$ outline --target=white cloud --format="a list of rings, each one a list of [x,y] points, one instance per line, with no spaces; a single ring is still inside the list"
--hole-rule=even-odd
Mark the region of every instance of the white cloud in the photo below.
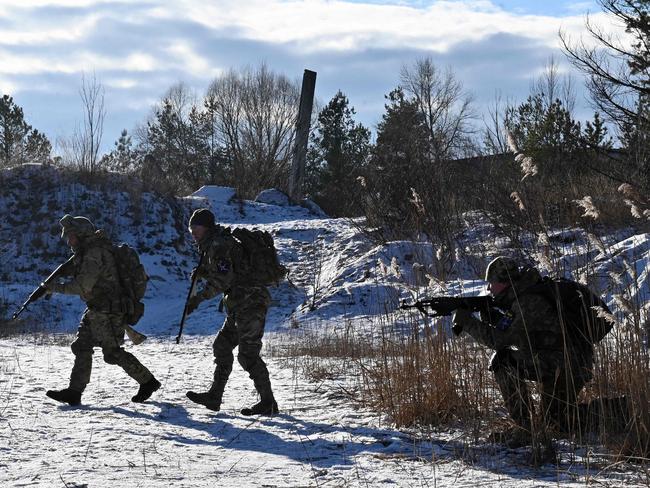
[[[197,54],[191,44],[188,42],[180,40],[173,40],[167,50],[175,59],[178,65],[183,66],[185,70],[194,73],[204,73],[205,75],[209,75],[213,69],[207,59]]]
[[[37,18],[21,19],[14,23],[16,27],[12,28],[4,27],[0,27],[0,46],[37,45],[47,45],[54,42],[62,42],[66,43],[81,40],[85,37],[95,28],[100,17],[96,14],[89,14],[84,17],[71,19],[61,25],[60,23],[53,23],[47,19]]]
[[[458,45],[470,41],[477,42],[497,34],[508,34],[531,39],[544,46],[555,48],[559,46],[558,32],[560,28],[575,38],[584,33],[584,17],[580,15],[558,18],[548,16],[518,15],[501,10],[488,0],[438,1],[426,7],[319,0],[224,0],[208,3],[198,0],[180,0],[174,3],[166,1],[116,14],[112,8],[100,11],[74,9],[74,15],[51,22],[37,14],[14,22],[17,27],[0,27],[0,47],[5,46],[0,73],[17,74],[112,69],[143,71],[166,68],[182,69],[198,77],[212,77],[220,71],[213,61],[198,53],[191,32],[185,34],[191,38],[167,37],[163,28],[158,33],[157,22],[175,21],[198,24],[206,31],[231,36],[236,39],[288,46],[297,54],[360,51],[371,49],[413,49],[444,53]],[[143,35],[161,39],[158,53],[138,51],[126,56],[122,54],[111,55],[106,46],[87,47],[84,42],[90,34],[99,33],[108,38],[119,38],[120,33],[100,30],[118,25],[131,30],[143,29]],[[5,10],[25,13],[25,7],[54,6],[102,6],[105,1],[41,0],[12,0],[4,4]],[[10,48],[17,45],[36,48],[29,53],[13,54]],[[592,20],[603,22],[603,13],[593,15]],[[52,48],[58,44],[61,48],[52,55]],[[36,49],[40,46],[46,47],[40,55]]]
[[[4,78],[0,77],[0,95],[5,94],[14,94],[19,92],[19,85],[16,84]]]
[[[111,88],[126,90],[134,88],[140,85],[140,83],[138,80],[131,78],[121,78],[107,77],[102,80],[102,82],[106,87]]]
[[[131,0],[2,0],[2,5],[7,11],[11,8],[16,9],[28,9],[48,7],[86,8],[95,6],[121,3],[124,4],[135,3]]]
[[[300,49],[308,51],[347,50],[401,46],[407,48],[426,49],[443,52],[458,43],[480,40],[492,34],[505,33],[535,39],[548,46],[558,46],[558,30],[562,28],[569,32],[583,32],[585,18],[581,15],[560,18],[534,15],[521,16],[498,9],[489,1],[439,1],[425,8],[402,5],[369,4],[322,0],[228,0],[207,6],[188,0],[178,6],[192,20],[207,27],[236,29],[241,37],[263,42],[300,44]]]
[[[128,56],[125,60],[107,59],[107,64],[110,65],[110,69],[122,69],[128,71],[144,72],[149,71],[153,71],[159,67],[159,61],[152,55],[142,52],[134,52]]]

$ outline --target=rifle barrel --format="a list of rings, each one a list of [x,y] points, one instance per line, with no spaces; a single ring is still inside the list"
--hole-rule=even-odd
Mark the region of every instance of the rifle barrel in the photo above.
[[[191,283],[185,303],[181,320],[178,334],[176,338],[176,344],[179,344],[183,331],[184,325],[187,315],[187,311],[188,303],[194,291],[198,277],[198,271],[202,264],[205,253],[202,253],[200,257],[198,265],[196,271],[192,277]]]

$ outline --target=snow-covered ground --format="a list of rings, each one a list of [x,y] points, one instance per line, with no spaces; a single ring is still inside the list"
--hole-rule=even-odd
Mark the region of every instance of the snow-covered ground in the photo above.
[[[160,379],[163,385],[146,404],[133,404],[129,400],[138,387],[120,368],[96,360],[92,380],[79,407],[62,406],[44,396],[44,390],[66,386],[72,359],[68,346],[20,339],[0,342],[0,486],[89,487],[294,487],[347,486],[457,487],[646,486],[640,476],[591,454],[589,471],[579,458],[565,453],[561,463],[530,469],[527,449],[507,450],[488,444],[473,446],[451,432],[410,435],[392,428],[374,413],[357,407],[347,394],[348,386],[344,378],[313,384],[300,377],[286,360],[268,359],[268,365],[282,414],[271,417],[250,418],[239,415],[239,409],[257,400],[250,380],[236,365],[226,390],[222,412],[212,412],[186,400],[185,391],[206,387],[213,367],[209,337],[195,337],[177,346],[170,337],[151,340],[131,349]]]
[[[118,367],[106,365],[97,353],[92,378],[81,407],[60,406],[43,395],[47,389],[66,387],[73,357],[69,345],[74,330],[84,305],[77,299],[59,296],[33,304],[23,316],[46,325],[47,334],[0,339],[0,486],[390,486],[586,486],[649,486],[636,470],[593,454],[560,448],[560,462],[532,470],[526,450],[507,450],[484,442],[472,443],[459,432],[400,432],[385,419],[358,406],[347,392],[354,391],[354,378],[342,377],[313,384],[301,375],[295,359],[270,358],[268,352],[298,329],[340,327],[352,323],[372,328],[373,318],[393,313],[401,299],[431,294],[481,294],[485,289],[480,277],[488,259],[471,253],[476,243],[493,255],[503,251],[502,243],[490,241],[488,225],[468,225],[467,246],[456,251],[457,259],[443,280],[436,271],[442,266],[430,244],[399,242],[374,247],[348,220],[328,218],[313,209],[290,205],[278,193],[268,192],[254,202],[235,202],[231,189],[204,187],[180,203],[186,209],[211,206],[221,224],[257,227],[272,232],[281,258],[291,271],[289,281],[272,290],[273,302],[267,321],[266,356],[282,414],[271,418],[247,418],[238,414],[240,408],[256,401],[254,388],[237,363],[226,391],[224,410],[215,414],[187,401],[185,391],[207,388],[213,369],[211,342],[225,315],[217,310],[217,300],[203,304],[186,322],[184,340],[177,346],[174,341],[196,256],[181,240],[171,222],[150,233],[132,230],[130,220],[120,217],[114,233],[124,240],[134,239],[151,252],[140,252],[151,279],[146,296],[146,313],[137,329],[151,337],[142,346],[127,345],[164,384],[146,405],[129,402],[137,387]],[[559,248],[568,269],[583,270],[607,296],[608,302],[620,316],[620,299],[644,303],[647,317],[650,292],[649,279],[650,237],[642,233],[606,237],[602,251],[577,229],[547,236]],[[0,223],[0,248],[6,258],[0,265],[0,300],[13,312],[56,261],[20,255],[9,226]],[[152,200],[148,209],[165,209],[164,203]],[[48,225],[56,227],[59,216],[47,215]],[[15,272],[12,260],[20,263],[20,272]],[[0,198],[0,210],[10,206]],[[152,213],[145,219],[156,221]]]

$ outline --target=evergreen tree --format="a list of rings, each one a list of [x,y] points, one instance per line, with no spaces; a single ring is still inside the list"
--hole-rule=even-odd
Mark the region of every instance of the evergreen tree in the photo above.
[[[34,129],[25,121],[22,108],[15,104],[12,97],[5,95],[0,99],[0,167],[31,162],[48,162],[50,158],[51,145],[45,135]]]
[[[100,166],[108,170],[123,173],[133,173],[138,167],[140,158],[140,154],[134,149],[131,137],[126,129],[122,129],[119,139],[114,143],[114,149],[103,157]]]
[[[208,126],[205,113],[195,106],[191,106],[186,113],[182,110],[178,110],[173,101],[168,98],[163,100],[162,106],[156,111],[155,119],[147,124],[147,146],[151,155],[159,165],[159,176],[165,179],[166,183],[172,192],[191,191],[204,183],[210,158],[210,151],[206,141]]]
[[[401,89],[397,88],[387,96],[386,110],[378,126],[376,143],[371,152],[371,156],[364,179],[365,213],[370,226],[383,227],[400,236],[411,233],[416,228],[412,203],[412,189],[417,191],[433,179],[429,171],[429,156],[431,152],[429,133],[424,116],[415,102],[408,100]]]
[[[44,164],[51,162],[51,153],[52,147],[48,138],[42,133],[35,129],[32,129],[27,136],[24,146],[25,154],[25,159],[29,162]]]
[[[362,125],[354,122],[355,109],[349,105],[349,99],[339,90],[324,109],[319,113],[317,130],[312,134],[310,149],[308,155],[308,174],[306,180],[307,191],[325,212],[333,216],[357,216],[360,210],[357,199],[358,189],[358,178],[362,173],[369,154],[370,146],[370,131]]]

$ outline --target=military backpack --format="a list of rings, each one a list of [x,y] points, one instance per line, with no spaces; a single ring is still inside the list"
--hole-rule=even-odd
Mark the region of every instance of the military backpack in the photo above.
[[[246,281],[267,286],[277,284],[285,278],[288,272],[287,268],[280,263],[272,235],[269,232],[255,229],[251,230],[244,228],[235,228],[229,231],[241,247],[243,251],[243,262],[241,268],[236,270]]]
[[[144,304],[142,300],[145,294],[148,280],[149,278],[144,267],[141,263],[137,251],[126,243],[112,246],[113,257],[114,256],[123,293],[122,302],[123,308],[126,315],[126,320],[129,325],[135,325],[144,314]]]
[[[544,277],[541,282],[527,289],[523,293],[535,293],[545,297],[554,307],[558,313],[563,328],[567,333],[568,338],[576,345],[580,344],[588,346],[592,346],[598,343],[609,333],[613,326],[612,322],[605,318],[603,312],[611,316],[611,312],[606,303],[586,286],[574,281],[563,278],[555,279]]]

